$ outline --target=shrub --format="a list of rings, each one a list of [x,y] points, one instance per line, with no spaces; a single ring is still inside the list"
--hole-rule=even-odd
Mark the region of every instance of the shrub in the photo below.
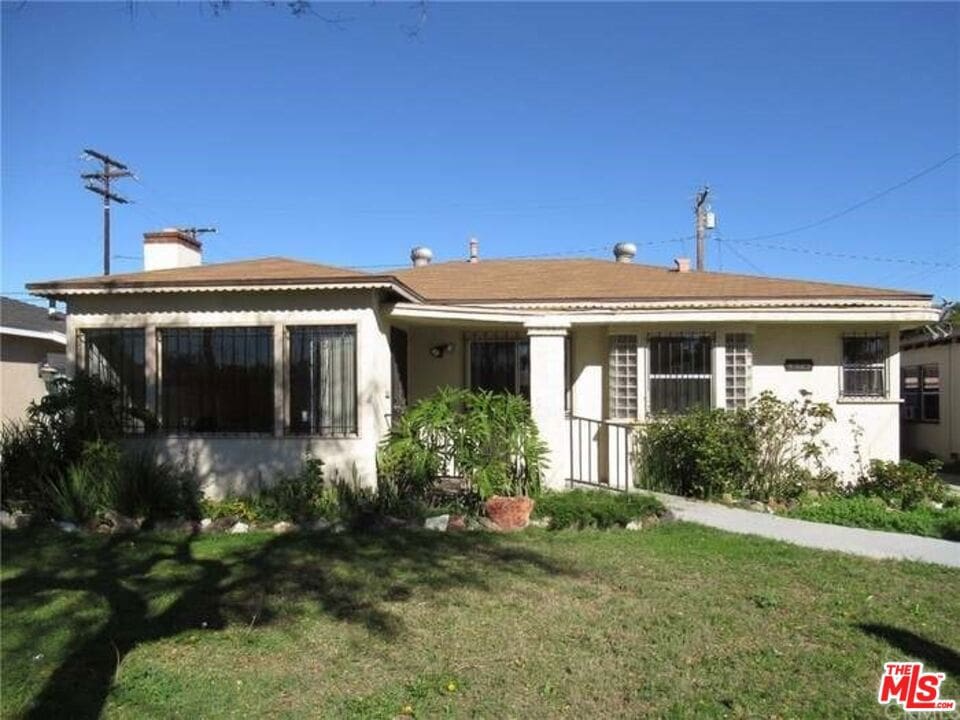
[[[119,470],[114,482],[109,507],[128,517],[140,517],[151,520],[179,517],[198,519],[200,515],[200,501],[202,494],[193,472],[186,468],[163,462],[158,462],[147,453],[124,455],[119,461]]]
[[[289,520],[301,522],[323,516],[330,516],[336,511],[333,493],[325,487],[323,472],[323,461],[307,457],[300,471],[292,475],[282,475],[270,486],[251,499],[254,512],[260,520]]]
[[[53,435],[47,427],[19,422],[7,422],[0,429],[0,474],[2,478],[0,485],[0,502],[6,509],[18,506],[37,508],[44,502],[43,488],[49,481],[62,475],[66,467]]]
[[[788,516],[817,522],[943,538],[953,540],[960,540],[960,509],[937,510],[926,507],[919,507],[906,511],[892,508],[886,504],[882,498],[859,495],[848,497],[837,496],[804,502],[783,514]]]
[[[681,415],[657,418],[639,429],[634,460],[639,486],[708,500],[726,493],[763,501],[798,497],[806,489],[834,488],[837,479],[822,466],[826,446],[819,437],[828,422],[834,419],[832,409],[826,403],[813,403],[805,392],[801,400],[784,401],[765,391],[744,410],[697,410]]]
[[[538,498],[534,510],[535,517],[550,517],[550,529],[597,527],[599,528],[622,527],[635,519],[651,515],[658,515],[664,512],[664,506],[654,496],[643,494],[614,493],[605,491],[574,490],[569,492],[545,493]]]
[[[457,468],[484,498],[494,495],[528,495],[538,492],[546,464],[547,446],[540,438],[527,401],[517,395],[443,388],[434,395],[415,404],[401,417],[397,419],[381,450],[378,461],[381,477],[390,483],[402,497],[423,498],[434,488],[438,479],[451,468]]]
[[[637,476],[642,487],[692,497],[709,498],[740,489],[745,481],[755,470],[757,449],[756,438],[747,413],[743,411],[698,410],[682,415],[656,419],[640,429],[636,462]]]
[[[225,518],[229,518],[251,524],[260,520],[254,501],[250,498],[238,497],[232,497],[219,500],[204,498],[200,503],[200,513],[203,517],[215,520]]]
[[[880,498],[889,505],[898,507],[904,510],[911,510],[925,501],[942,502],[947,498],[947,487],[937,473],[941,463],[937,460],[928,461],[925,466],[906,460],[899,462],[872,460],[867,476],[860,479],[857,485],[850,490],[853,494]]]

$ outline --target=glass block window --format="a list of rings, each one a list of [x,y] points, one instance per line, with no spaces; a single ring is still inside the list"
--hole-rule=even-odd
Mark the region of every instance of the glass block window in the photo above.
[[[100,328],[80,330],[78,338],[82,353],[82,367],[86,373],[117,389],[124,409],[123,428],[125,433],[138,434],[145,432],[146,377],[145,372],[145,330],[141,328]]]
[[[612,419],[635,419],[638,415],[638,374],[637,337],[633,335],[612,335],[609,339],[609,414]]]
[[[727,410],[746,407],[750,394],[750,383],[752,368],[751,335],[744,333],[733,333],[725,335],[726,402]]]
[[[650,388],[649,393],[651,413],[680,413],[696,408],[712,408],[712,359],[713,337],[708,334],[651,335],[649,342],[650,358]]]
[[[887,393],[886,376],[886,362],[888,351],[888,336],[884,335],[867,335],[845,336],[842,340],[842,356],[841,395],[848,397],[885,397]]]

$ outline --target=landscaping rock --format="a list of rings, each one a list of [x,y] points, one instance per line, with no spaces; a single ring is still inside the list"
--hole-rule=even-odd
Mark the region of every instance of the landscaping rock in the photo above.
[[[551,518],[547,517],[542,517],[538,518],[532,518],[529,522],[528,527],[538,528],[542,529],[546,529],[550,527]]]
[[[340,534],[346,532],[347,526],[341,522],[337,522],[332,525],[331,531],[335,534]]]
[[[424,522],[424,528],[430,530],[442,532],[446,532],[450,521],[450,515],[445,514],[443,515],[426,518]]]
[[[748,501],[746,505],[746,509],[758,512],[766,512],[768,508],[764,503],[757,501]]]
[[[14,523],[17,529],[22,529],[30,526],[33,522],[33,514],[18,511],[13,514]]]
[[[640,519],[634,519],[629,522],[625,525],[625,529],[633,531],[638,531],[643,529],[645,525],[644,520]]]
[[[462,515],[451,515],[447,527],[447,531],[465,531],[467,528],[466,518]]]
[[[8,530],[17,528],[16,519],[15,521],[14,515],[5,510],[0,510],[0,528]]]
[[[643,518],[642,520],[643,528],[648,529],[658,526],[660,523],[660,519],[657,515],[653,514]]]
[[[212,519],[208,518],[203,518],[200,522],[200,532],[210,532],[213,528],[213,523]]]
[[[480,516],[477,520],[481,530],[482,529],[495,532],[500,532],[501,528],[489,518]]]
[[[330,529],[332,525],[330,521],[322,518],[314,520],[313,522],[307,524],[306,527],[308,530],[317,531],[325,531]]]
[[[108,510],[99,517],[96,528],[96,532],[106,532],[111,534],[115,534],[131,533],[139,531],[143,522],[142,518],[135,519],[120,514],[112,510]]]
[[[238,522],[232,526],[229,531],[232,534],[243,534],[249,532],[250,526],[246,523],[242,522]]]
[[[276,523],[272,527],[272,532],[279,534],[286,534],[297,530],[298,526],[293,523],[286,521],[281,521]]]
[[[665,511],[657,516],[659,523],[671,523],[677,521],[677,517],[673,511],[669,510],[665,510]]]
[[[73,533],[78,531],[78,526],[72,522],[66,521],[59,521],[55,523],[57,527],[64,532],[69,533]]]
[[[720,498],[720,502],[726,505],[734,505],[736,501],[732,494],[728,493],[723,493]]]
[[[207,528],[208,531],[215,532],[223,532],[228,531],[239,522],[237,517],[221,517],[213,520]]]

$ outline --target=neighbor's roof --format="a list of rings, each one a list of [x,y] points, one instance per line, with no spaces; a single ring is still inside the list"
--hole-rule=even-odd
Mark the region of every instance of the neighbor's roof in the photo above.
[[[343,268],[276,257],[183,268],[33,283],[27,286],[34,293],[53,297],[76,292],[179,290],[236,287],[279,288],[305,286],[385,286],[412,300],[442,304],[555,303],[589,301],[606,302],[700,300],[848,299],[853,300],[930,300],[930,295],[905,291],[714,272],[680,272],[664,267],[591,259],[483,260],[477,263],[450,262],[400,269],[375,275]]]
[[[787,299],[929,299],[928,295],[894,290],[713,272],[680,272],[663,267],[596,259],[575,259],[537,260],[487,260],[476,263],[450,262],[400,270],[390,273],[421,296],[434,303],[474,303],[595,301],[612,302],[674,300]]]
[[[21,334],[65,334],[65,321],[61,319],[51,319],[47,309],[6,297],[0,297],[0,327],[4,333]],[[22,333],[17,331],[26,331]]]

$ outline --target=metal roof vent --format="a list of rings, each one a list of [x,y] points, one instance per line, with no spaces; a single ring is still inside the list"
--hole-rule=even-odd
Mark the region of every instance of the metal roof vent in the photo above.
[[[418,246],[413,248],[410,254],[410,257],[414,267],[420,267],[430,264],[434,254],[430,248],[423,246]]]
[[[637,249],[635,244],[627,242],[622,242],[615,245],[613,251],[616,262],[625,263],[630,263],[636,255]]]
[[[689,258],[678,257],[674,259],[675,267],[674,271],[680,273],[686,273],[690,272],[690,264],[691,262]]]
[[[479,242],[476,237],[471,237],[469,241],[469,254],[468,261],[471,263],[475,263],[479,262]]]

